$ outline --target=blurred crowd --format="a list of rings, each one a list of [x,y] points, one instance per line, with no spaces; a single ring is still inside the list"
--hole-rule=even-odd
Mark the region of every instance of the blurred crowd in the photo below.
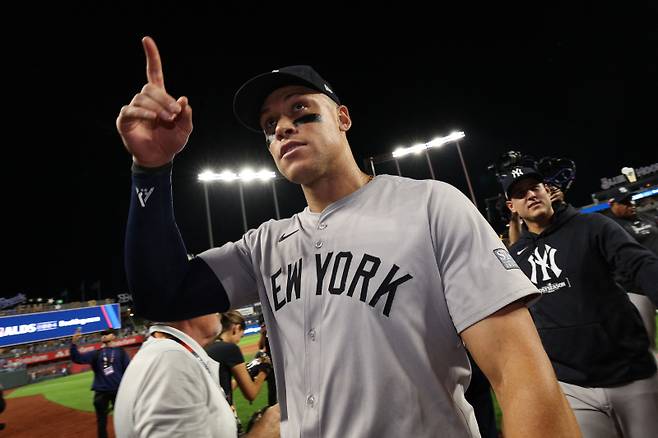
[[[102,300],[96,300],[80,301],[58,304],[60,303],[51,303],[45,302],[20,304],[13,308],[9,309],[0,310],[0,317],[21,314],[36,313],[41,312],[79,308],[84,307],[90,307],[115,303],[115,300],[110,298]]]

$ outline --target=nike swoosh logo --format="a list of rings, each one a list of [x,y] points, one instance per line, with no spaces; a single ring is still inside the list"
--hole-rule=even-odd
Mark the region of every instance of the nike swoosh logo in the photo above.
[[[299,229],[296,230],[286,235],[285,233],[282,235],[278,241],[278,243],[280,243],[292,235],[299,231]]]
[[[519,255],[524,252],[527,248],[528,247],[524,248],[521,250],[516,252],[517,254],[518,255]]]

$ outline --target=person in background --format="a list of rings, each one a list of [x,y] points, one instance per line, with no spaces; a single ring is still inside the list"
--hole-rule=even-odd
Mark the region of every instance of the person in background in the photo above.
[[[266,354],[271,358],[270,348],[269,343],[269,339],[267,335],[267,328],[263,313],[258,318],[260,329],[259,336],[260,336],[258,344],[259,351],[260,351]],[[274,372],[270,372],[266,380],[268,387],[268,406],[272,406],[277,403],[276,380]]]
[[[516,167],[502,181],[508,208],[519,215],[527,226],[520,238],[509,250],[519,267],[544,295],[529,308],[544,347],[585,438],[653,438],[658,436],[658,377],[655,358],[649,351],[649,340],[639,315],[625,292],[616,281],[615,274],[622,273],[641,288],[654,303],[658,302],[658,258],[631,238],[622,228],[609,218],[599,214],[582,214],[567,203],[554,208],[549,192],[543,182],[543,176],[534,168]]]
[[[203,348],[215,338],[221,329],[218,313],[213,313],[178,321],[152,324],[149,330],[149,336],[134,358],[119,389],[114,420],[117,436],[123,438],[156,438],[197,437],[236,438],[237,426],[234,414],[219,383],[219,363],[209,357]],[[268,410],[245,438],[274,438],[279,436],[279,421],[280,415],[278,407]]]
[[[626,190],[620,190],[609,201],[611,218],[620,225],[639,243],[658,256],[658,219],[654,216],[643,213],[638,213],[635,202],[632,198],[632,193]],[[624,276],[619,276],[618,281],[626,290],[632,303],[637,307],[649,336],[651,350],[656,352],[656,307],[644,293],[634,293],[639,291],[637,286],[631,282]]]
[[[115,338],[115,333],[113,329],[106,329],[101,334],[101,349],[80,354],[77,344],[82,334],[79,327],[71,339],[70,356],[73,362],[80,364],[90,364],[94,375],[91,389],[95,392],[93,403],[97,419],[97,434],[99,438],[107,438],[107,417],[111,404],[113,409],[119,386],[125,371],[130,362],[130,358],[123,348],[111,346]]]
[[[261,367],[252,379],[245,363],[244,357],[238,345],[244,334],[245,328],[245,320],[239,312],[232,310],[221,314],[221,332],[215,341],[206,347],[207,354],[220,364],[219,375],[220,384],[224,390],[229,404],[234,407],[232,387],[232,379],[234,378],[238,386],[247,400],[253,401],[260,391],[272,367]],[[269,363],[269,358],[263,358],[265,363]]]

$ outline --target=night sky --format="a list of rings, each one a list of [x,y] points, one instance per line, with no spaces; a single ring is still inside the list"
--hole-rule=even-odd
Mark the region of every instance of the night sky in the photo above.
[[[497,195],[500,187],[486,167],[505,151],[515,149],[539,157],[550,155],[575,160],[578,176],[567,198],[576,206],[591,204],[591,194],[600,190],[600,178],[618,175],[622,166],[640,166],[657,162],[658,18],[655,8],[621,3],[557,6],[543,10],[483,8],[474,4],[428,11],[418,9],[358,11],[344,3],[327,3],[314,10],[283,5],[267,12],[254,5],[230,9],[206,6],[180,10],[171,2],[146,2],[137,7],[107,5],[95,9],[58,10],[51,18],[46,11],[13,17],[22,24],[20,32],[3,31],[5,103],[3,172],[6,264],[0,298],[18,294],[57,298],[68,289],[68,299],[80,298],[80,282],[86,282],[90,298],[89,285],[100,279],[103,298],[126,291],[122,251],[130,192],[130,157],[124,149],[114,126],[117,113],[145,83],[145,64],[140,38],[151,34],[160,48],[167,90],[174,96],[187,95],[194,110],[194,133],[174,167],[174,198],[177,221],[190,252],[197,253],[209,248],[202,187],[195,177],[205,168],[238,170],[245,166],[274,168],[261,135],[244,130],[232,115],[232,95],[247,78],[289,64],[311,64],[330,83],[352,115],[353,127],[347,135],[359,165],[366,158],[462,129],[467,134],[461,145],[482,213],[485,198]],[[209,189],[216,245],[242,236],[242,223],[237,186],[218,184]],[[245,189],[248,222],[252,228],[275,215],[270,187],[255,183]],[[454,144],[431,152],[436,177],[468,192]],[[280,179],[277,188],[282,216],[288,217],[306,206],[300,188]],[[404,176],[430,178],[424,158],[412,156],[400,162]],[[395,173],[393,164],[378,166],[377,172]]]

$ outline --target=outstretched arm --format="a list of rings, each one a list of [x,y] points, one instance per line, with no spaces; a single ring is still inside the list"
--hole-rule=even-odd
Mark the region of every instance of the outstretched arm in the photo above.
[[[142,172],[139,168],[133,171],[133,192],[131,198],[125,245],[125,258],[127,278],[135,305],[136,313],[145,318],[156,321],[171,321],[187,319],[214,312],[225,312],[229,306],[228,300],[220,282],[207,264],[199,257],[188,261],[187,252],[174,218],[171,185],[170,165],[156,171]]]
[[[241,363],[231,368],[231,374],[235,379],[242,393],[249,402],[254,401],[261,389],[264,382],[268,375],[265,371],[261,371],[255,376],[253,380],[251,378],[244,362]]]
[[[146,36],[143,43],[147,64],[147,83],[129,104],[122,108],[116,124],[126,149],[133,155],[133,182],[125,248],[127,278],[135,303],[136,312],[146,318],[157,321],[169,321],[187,319],[216,311],[224,311],[229,307],[220,282],[201,258],[188,261],[187,252],[174,219],[171,186],[171,163],[175,155],[183,149],[192,130],[192,111],[185,96],[175,99],[166,92],[160,56],[154,41]]]
[[[71,359],[74,363],[81,364],[92,364],[97,354],[96,350],[85,353],[80,353],[77,347],[77,343],[81,337],[81,333],[79,329],[78,329],[71,339],[71,343],[69,352]]]
[[[507,438],[526,437],[576,438],[581,436],[578,425],[570,407],[558,384],[554,371],[544,350],[529,312],[523,304],[517,301],[463,331],[461,336],[471,354],[491,383],[504,415],[504,433]]]

